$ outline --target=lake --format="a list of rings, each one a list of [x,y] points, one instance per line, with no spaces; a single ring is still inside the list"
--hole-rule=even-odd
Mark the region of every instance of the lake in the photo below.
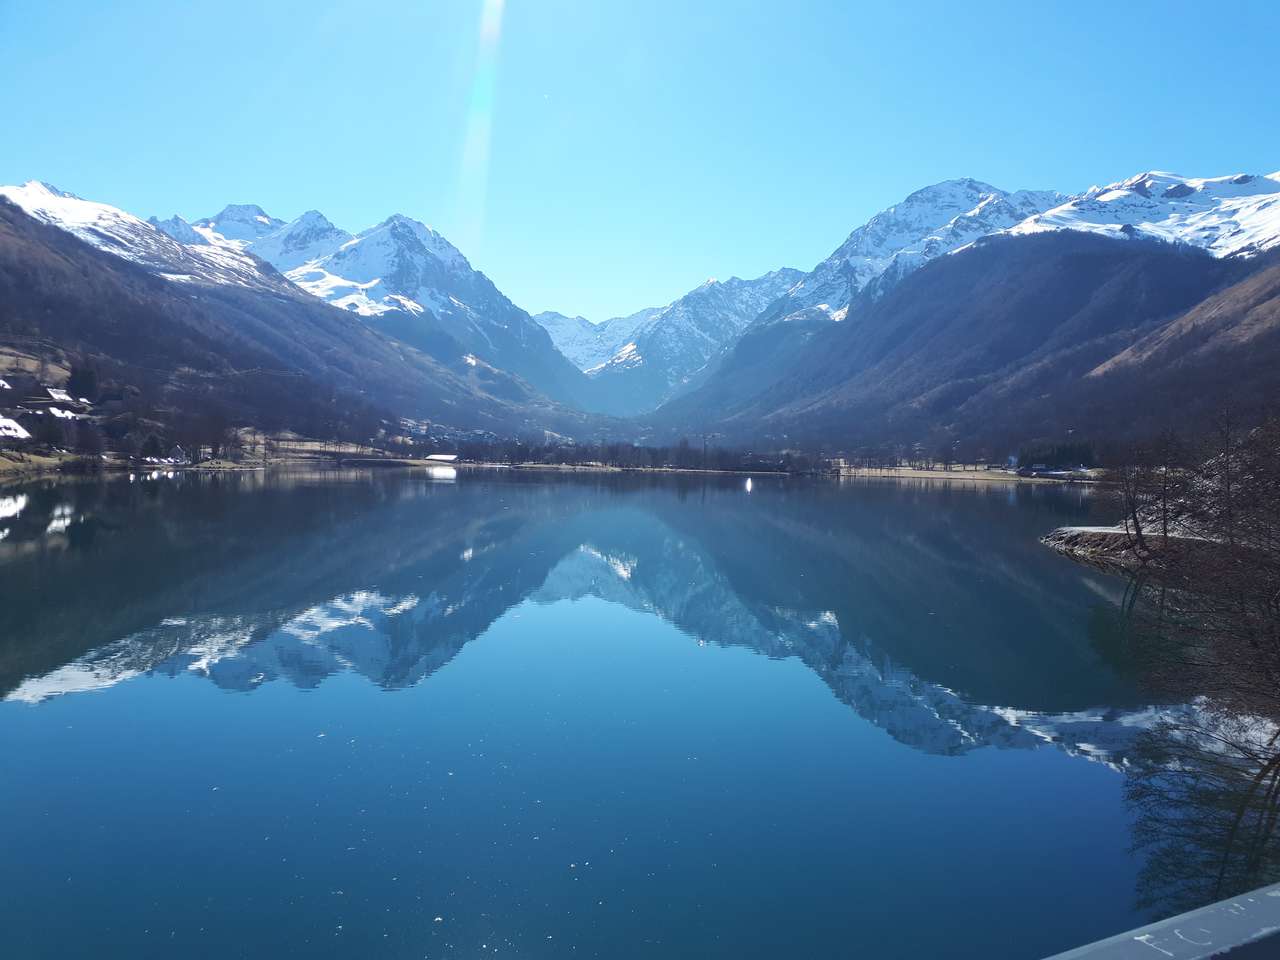
[[[1039,957],[1146,922],[1152,882],[1134,845],[1124,774],[1135,738],[1157,715],[1110,643],[1126,583],[1052,554],[1037,539],[1057,525],[1113,519],[1114,504],[1080,487],[718,478],[466,471],[146,476],[0,491],[0,817],[0,916],[7,957]]]

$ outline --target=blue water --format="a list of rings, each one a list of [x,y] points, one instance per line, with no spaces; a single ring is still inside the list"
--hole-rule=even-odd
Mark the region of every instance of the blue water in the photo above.
[[[0,915],[7,957],[1037,957],[1142,923],[1122,767],[1143,698],[1097,642],[1124,585],[1048,553],[1037,536],[1108,509],[1077,490],[826,483],[757,479],[748,493],[741,480],[523,478],[463,472],[454,484],[392,473],[319,477],[190,477],[29,489],[16,516],[12,490],[0,548],[0,818]]]

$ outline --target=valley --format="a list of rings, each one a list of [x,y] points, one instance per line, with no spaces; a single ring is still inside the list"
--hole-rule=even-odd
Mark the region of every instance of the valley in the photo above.
[[[227,423],[357,442],[520,438],[541,443],[617,442],[668,447],[683,437],[737,449],[864,455],[880,450],[954,447],[962,459],[997,461],[1020,446],[1082,436],[1103,445],[1227,405],[1256,418],[1279,386],[1280,174],[1199,179],[1148,173],[1074,196],[1043,190],[1006,191],[969,178],[924,187],[864,223],[810,272],[783,267],[753,279],[710,280],[668,304],[597,323],[551,311],[531,315],[512,302],[449,241],[425,224],[398,213],[353,234],[313,209],[287,222],[252,204],[232,204],[210,217],[145,219],[35,181],[0,191],[0,346],[26,350],[46,370],[91,367],[129,423],[105,422],[108,444],[141,431],[176,436],[179,421],[214,411]],[[10,403],[18,421],[30,411]]]

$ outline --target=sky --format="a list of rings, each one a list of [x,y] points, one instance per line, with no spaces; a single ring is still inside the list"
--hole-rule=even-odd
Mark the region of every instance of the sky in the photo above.
[[[710,277],[755,276],[782,266],[810,269],[871,215],[926,184],[967,175],[1004,187],[1077,191],[1153,168],[1198,176],[1280,171],[1280,97],[1274,73],[1280,2],[1244,2],[1222,11],[1194,3],[856,3],[851,0],[698,0],[361,0],[192,3],[0,0],[0,183],[38,179],[143,216],[208,217],[230,202],[254,202],[284,220],[316,208],[345,229],[359,230],[397,211],[427,222],[447,236],[519,306],[602,319],[669,302]]]

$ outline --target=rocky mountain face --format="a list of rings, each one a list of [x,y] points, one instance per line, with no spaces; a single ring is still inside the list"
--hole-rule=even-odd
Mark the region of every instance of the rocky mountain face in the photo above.
[[[736,339],[756,317],[803,276],[798,270],[784,268],[747,281],[734,277],[724,282],[712,279],[663,308],[651,308],[593,326],[581,317],[571,318],[555,313],[538,314],[534,319],[547,329],[563,353],[579,365],[592,380],[597,409],[617,415],[632,415],[651,411],[686,388],[702,369]]]
[[[635,428],[598,420],[599,430],[661,437],[717,432],[732,442],[783,444],[912,436],[1057,429],[1105,423],[1104,405],[1158,381],[1174,394],[1173,409],[1210,400],[1172,386],[1171,371],[1193,371],[1197,382],[1216,391],[1267,386],[1272,343],[1265,295],[1247,287],[1225,293],[1280,250],[1280,174],[1196,178],[1148,172],[1074,196],[1035,190],[1008,191],[968,178],[927,186],[869,219],[808,274],[784,268],[751,280],[710,281],[673,302],[598,324],[550,312],[530,318],[436,230],[400,214],[353,234],[312,209],[287,224],[253,204],[235,204],[191,224],[176,216],[148,221],[36,182],[0,190],[28,215],[174,284],[218,290],[219,299],[297,308],[301,295],[326,303],[449,371],[428,407],[455,420],[469,419],[477,394],[507,405],[490,423],[537,425],[554,405],[640,419]],[[288,345],[275,335],[275,354],[319,356],[305,341]],[[1047,421],[1026,419],[1046,406],[1054,411]]]
[[[57,346],[56,360],[66,356],[91,357],[103,373],[140,388],[155,400],[196,414],[214,405],[244,423],[286,424],[298,430],[327,430],[361,409],[374,416],[409,416],[464,430],[576,432],[586,418],[556,406],[521,380],[484,363],[457,356],[451,366],[387,338],[350,313],[311,297],[261,259],[232,245],[181,243],[151,225],[113,207],[84,200],[40,184],[0,189],[0,332]]]
[[[710,281],[664,308],[653,308],[593,326],[582,319],[549,312],[534,318],[551,332],[558,347],[596,382],[601,410],[623,415],[644,414],[692,389],[713,373],[714,365],[752,325],[783,320],[791,322],[800,337],[812,322],[843,320],[851,300],[870,285],[881,292],[926,262],[980,238],[1011,227],[1068,199],[1052,191],[1005,191],[975,180],[959,179],[923,188],[853,231],[841,246],[808,274],[785,268],[752,280]]]
[[[45,183],[32,181],[20,186],[0,186],[0,196],[40,222],[59,228],[98,249],[138,265],[155,274],[175,282],[234,286],[267,292],[293,294],[287,281],[276,272],[243,253],[236,247],[186,243],[124,211],[109,205],[86,200]],[[184,233],[180,223],[174,231]]]
[[[1020,438],[1060,436],[1074,430],[1113,436],[1153,428],[1153,418],[1188,411],[1198,399],[1192,391],[1135,397],[1119,416],[1114,392],[1127,379],[1136,385],[1150,380],[1151,367],[1130,365],[1127,377],[1119,372],[1119,359],[1163,329],[1189,326],[1181,318],[1217,292],[1245,280],[1259,263],[1217,258],[1192,248],[1140,241],[1123,243],[1074,231],[1043,235],[996,237],[923,267],[878,298],[860,294],[845,321],[772,324],[748,331],[706,384],[658,413],[681,422],[715,423],[728,434],[773,442],[813,443],[822,436],[839,445],[954,437],[1002,445]]]
[[[878,214],[854,231],[830,256],[797,282],[771,313],[776,318],[787,319],[805,310],[817,310],[836,320],[844,319],[851,299],[882,275],[894,282],[933,259],[982,237],[1013,226],[1030,216],[1052,208],[1069,198],[1051,191],[1024,190],[1008,192],[973,179],[957,179],[925,187]]]
[[[211,248],[245,251],[269,263],[305,292],[362,318],[365,323],[419,349],[450,366],[470,357],[519,377],[552,398],[584,407],[590,406],[586,378],[558,352],[543,329],[501,293],[484,274],[473,269],[463,254],[440,234],[423,223],[398,214],[354,235],[336,226],[315,209],[288,223],[270,217],[255,205],[231,205],[216,216],[199,220],[188,229],[174,218],[154,225],[187,244],[192,231]]]
[[[243,249],[284,227],[284,221],[269,216],[257,204],[230,204],[215,216],[198,220],[192,224],[192,229],[213,245],[229,245]]]
[[[1117,239],[1150,239],[1202,248],[1216,257],[1252,256],[1280,247],[1280,171],[1269,175],[1240,174],[1213,178],[1189,178],[1163,172],[1148,172],[1102,187],[1095,187],[1047,211],[1031,216],[1009,230],[1018,235],[1063,230],[1092,233]]]
[[[581,370],[586,370],[607,360],[617,350],[616,338],[604,335],[609,323],[625,321],[631,318],[619,318],[596,325],[582,316],[569,316],[553,311],[545,311],[533,315],[533,319],[546,330],[561,353]],[[650,315],[656,312],[656,308],[644,310],[635,316]]]
[[[1192,179],[1163,174],[1144,174],[1070,198],[1035,191],[1007,194],[975,181],[952,181],[917,193],[858,228],[838,250],[755,321],[685,396],[677,396],[651,419],[669,431],[715,430],[749,443],[905,441],[935,436],[1002,438],[1087,428],[1109,433],[1149,429],[1159,416],[1270,389],[1270,349],[1266,283],[1208,300],[1263,267],[1280,240],[1280,175]],[[1187,355],[1180,375],[1213,391],[1179,390],[1157,360]],[[1121,425],[1105,411],[1121,394],[1136,402]],[[1204,337],[1213,328],[1213,348],[1193,349],[1192,330]],[[1226,303],[1234,304],[1232,317],[1207,326],[1206,315],[1222,317]],[[1242,375],[1212,375],[1209,351],[1217,364]],[[1251,337],[1262,354],[1232,348]],[[975,205],[938,226],[936,221],[971,203]],[[1165,401],[1150,398],[1158,381]]]

